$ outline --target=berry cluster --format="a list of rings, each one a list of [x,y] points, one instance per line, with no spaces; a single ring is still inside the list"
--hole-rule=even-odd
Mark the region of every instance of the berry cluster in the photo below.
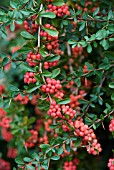
[[[24,23],[24,27],[26,31],[32,34],[36,32],[37,32],[38,28],[38,25],[35,21],[36,16],[32,16],[31,19],[32,20],[26,21],[25,19]]]
[[[5,86],[4,85],[0,85],[0,95],[4,92],[5,88]]]
[[[61,85],[59,80],[58,80],[47,78],[46,81],[47,84],[43,85],[41,88],[42,91],[48,93],[53,94],[57,92],[58,90],[62,88],[62,85]]]
[[[75,158],[77,159],[75,159],[72,161],[68,162],[64,162],[64,168],[63,166],[64,170],[76,170],[77,168],[78,163],[79,165],[79,159]]]
[[[26,140],[25,146],[28,148],[34,147],[38,140],[38,132],[34,130],[30,130],[30,133],[31,135],[27,141]]]
[[[83,71],[85,74],[89,72],[88,67],[85,65],[84,64]]]
[[[49,50],[55,49],[59,47],[59,42],[58,44],[59,39],[58,41],[58,36],[53,36],[49,35],[46,31],[41,31],[40,34],[40,36],[44,37],[45,42],[46,41],[51,41],[47,43],[46,44],[46,48]],[[44,27],[50,29],[56,30],[57,29],[49,24],[45,24]]]
[[[89,129],[88,125],[85,125],[82,120],[76,120],[74,123],[75,131],[75,135],[78,137],[79,136],[83,138],[83,141],[86,146],[86,148],[89,154],[97,155],[98,153],[102,151],[101,147],[96,138],[96,135],[95,135],[93,130],[91,129]],[[87,144],[88,142],[89,144],[89,145]]]
[[[45,135],[44,136],[39,138],[39,143],[42,144],[43,143],[48,144],[49,140],[48,142],[48,137],[49,136]]]
[[[114,170],[114,158],[110,158],[108,164],[108,166],[110,170]]]
[[[70,96],[70,104],[69,104],[71,108],[74,108],[79,106],[81,104],[77,101],[80,99],[83,99],[83,95],[85,94],[85,91],[81,90],[80,92],[79,90],[79,95],[74,96],[72,93]]]
[[[62,90],[58,90],[60,91],[57,91],[55,95],[54,95],[56,98],[63,99],[65,92]]]
[[[70,119],[74,118],[74,117],[76,113],[76,111],[71,108],[67,105],[62,105],[61,107],[63,115],[64,115],[66,119]]]
[[[58,64],[58,60],[51,62],[44,62],[44,67],[45,69],[49,69],[49,68],[57,65]]]
[[[59,55],[63,55],[65,53],[63,51],[57,48],[57,49],[54,50],[54,53]]]
[[[113,118],[110,122],[109,127],[110,132],[114,132],[114,120]]]
[[[45,125],[45,129],[47,132],[51,132],[52,131],[49,126],[52,124],[52,120],[50,119],[49,119],[43,124]]]
[[[60,105],[58,104],[53,100],[50,106],[50,108],[47,113],[48,113],[48,115],[52,116],[54,118],[62,118],[61,109]]]
[[[2,128],[1,135],[2,133],[2,137],[6,142],[10,142],[8,141],[12,140],[13,137],[10,131],[6,128]]]
[[[3,117],[0,123],[0,126],[4,128],[9,128],[10,127],[10,123],[12,120],[6,116],[4,117]]]
[[[32,100],[30,100],[30,103],[33,105],[37,105],[38,104],[38,100],[40,96],[39,95],[38,93],[37,95],[33,95]]]
[[[29,100],[29,98],[26,94],[26,96],[21,96],[19,93],[18,96],[17,96],[13,99],[16,101],[20,101],[21,104],[28,104]]]
[[[1,158],[0,159],[0,170],[11,170],[10,165],[10,163],[6,161]]]
[[[62,123],[62,128],[64,132],[71,131],[71,129],[67,126],[69,125],[63,124]]]
[[[0,118],[4,118],[2,117],[6,116],[7,113],[1,108],[0,109]]]
[[[12,159],[16,158],[17,154],[17,149],[10,147],[8,149],[7,156],[8,158],[12,158]]]
[[[72,48],[72,52],[75,58],[76,58],[80,55],[82,54],[83,50],[82,46],[78,47],[77,45],[76,47]]]
[[[48,5],[48,10],[46,11],[53,12],[59,17],[63,17],[65,15],[69,16],[70,14],[69,7],[65,4],[61,6],[55,6],[51,4]]]
[[[38,64],[33,60],[38,60],[38,62],[41,58],[41,56],[38,52],[38,54],[34,54],[33,52],[29,52],[27,56],[26,60],[30,66],[36,66]]]
[[[26,74],[24,76],[24,83],[28,83],[28,84],[32,83],[36,83],[36,79],[34,77],[34,73],[32,72],[26,72]]]

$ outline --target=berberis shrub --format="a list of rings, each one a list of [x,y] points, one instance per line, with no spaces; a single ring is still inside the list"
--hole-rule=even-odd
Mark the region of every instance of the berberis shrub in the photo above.
[[[113,144],[114,130],[114,14],[113,1],[100,0],[102,1],[94,0],[87,1],[81,0],[14,0],[8,1],[0,6],[0,49],[0,136],[0,170],[55,170],[107,170],[105,169],[114,170]]]

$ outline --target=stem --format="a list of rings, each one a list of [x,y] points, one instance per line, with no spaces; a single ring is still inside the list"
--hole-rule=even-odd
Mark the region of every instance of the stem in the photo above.
[[[112,110],[109,114],[104,116],[104,119],[111,115],[113,112],[114,114],[114,110]],[[97,120],[93,123],[96,124],[100,122],[102,122],[102,120],[100,119]],[[92,124],[89,128],[89,129],[92,128],[93,125]]]
[[[42,23],[42,17],[39,17],[39,22],[38,35],[38,43],[37,48],[38,46],[38,52],[40,47],[41,46],[41,42],[39,41],[41,41],[40,36],[41,27]],[[42,72],[42,62],[40,62],[39,66],[39,70],[41,74]],[[48,92],[48,96],[51,103],[52,103],[52,100],[50,94]],[[43,4],[41,4],[39,12],[43,9]],[[44,76],[42,76],[42,78],[45,84],[46,84],[46,82]]]

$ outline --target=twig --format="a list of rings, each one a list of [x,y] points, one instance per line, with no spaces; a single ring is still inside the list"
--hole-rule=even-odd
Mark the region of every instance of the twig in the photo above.
[[[109,114],[104,116],[104,119],[110,115],[114,112],[114,110],[112,110]],[[100,122],[102,122],[102,120],[100,119],[97,120],[93,123],[96,124]],[[92,125],[88,128],[90,129],[93,125]]]

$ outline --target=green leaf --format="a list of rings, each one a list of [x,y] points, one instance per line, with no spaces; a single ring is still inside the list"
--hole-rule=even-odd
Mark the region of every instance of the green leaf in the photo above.
[[[99,7],[93,12],[93,16],[96,16],[98,13],[100,9]]]
[[[31,165],[26,165],[26,168],[30,170],[35,170],[35,167]]]
[[[54,36],[58,36],[58,31],[56,30],[51,29],[47,28],[43,28],[49,35]]]
[[[26,162],[31,162],[32,160],[32,159],[28,157],[24,157],[23,160]]]
[[[11,85],[7,88],[11,91],[20,91],[16,86],[12,85]]]
[[[12,1],[10,1],[10,6],[15,9],[16,8],[18,7],[16,3]]]
[[[54,2],[52,2],[53,5],[58,6],[62,6],[64,3],[64,1],[62,0],[54,0]]]
[[[41,143],[40,148],[44,149],[45,148],[49,148],[51,146],[48,144],[42,144]]]
[[[42,73],[42,76],[49,77],[53,76],[52,75],[52,73],[46,70]]]
[[[19,164],[24,165],[24,163],[22,159],[20,158],[16,158],[15,161],[18,165]]]
[[[57,104],[66,104],[70,103],[70,98],[66,99],[68,98],[65,99],[61,101],[57,102]]]
[[[52,155],[51,160],[59,160],[60,158],[60,156],[53,156]]]
[[[31,93],[40,87],[40,85],[38,86],[39,85],[36,86],[26,90],[27,93]]]
[[[31,34],[25,31],[22,31],[21,34],[24,38],[29,39],[35,39],[35,37]]]
[[[58,69],[54,69],[52,72],[52,74],[51,78],[53,78],[57,77],[60,73],[60,68],[56,68]]]
[[[84,21],[79,28],[79,31],[82,31],[85,27],[86,23]]]
[[[43,12],[45,11],[41,12],[39,16],[48,18],[52,18],[52,19],[56,17],[55,13],[51,12]]]
[[[33,68],[26,64],[22,63],[20,66],[20,68],[26,71],[31,72],[35,72],[35,70]]]
[[[38,162],[39,160],[39,158],[37,153],[33,153],[31,156],[33,157],[31,158],[35,158]]]
[[[63,153],[63,147],[62,146],[57,150],[57,154],[60,155]]]
[[[2,62],[2,66],[4,66],[8,64],[9,62],[9,61],[8,57],[5,57]]]
[[[114,92],[111,96],[111,98],[114,102]]]
[[[109,83],[109,87],[112,88],[114,88],[114,82],[110,82],[112,83]]]
[[[26,16],[30,15],[30,12],[29,11],[21,10],[21,13]]]
[[[4,109],[10,108],[9,107],[11,103],[11,99],[7,99],[9,100],[5,100],[7,101],[5,102],[3,108],[4,106]]]
[[[45,58],[45,61],[50,62],[52,62],[60,59],[60,56],[58,55],[54,55],[56,56],[50,56]]]
[[[91,53],[92,49],[92,48],[91,44],[88,44],[87,51],[89,53]]]
[[[13,20],[10,25],[10,30],[13,32],[15,29],[15,25],[14,20]]]

